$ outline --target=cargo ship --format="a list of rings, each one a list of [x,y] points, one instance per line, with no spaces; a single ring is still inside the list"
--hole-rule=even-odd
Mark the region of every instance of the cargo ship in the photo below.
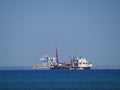
[[[41,58],[40,59],[40,63],[39,64],[35,64],[34,63],[33,68],[40,69],[57,69],[72,70],[86,70],[91,69],[92,65],[85,57],[81,57],[73,56],[75,57],[70,57],[70,63],[63,62],[59,62],[58,57],[58,51],[56,47],[56,58],[52,56],[46,55]]]

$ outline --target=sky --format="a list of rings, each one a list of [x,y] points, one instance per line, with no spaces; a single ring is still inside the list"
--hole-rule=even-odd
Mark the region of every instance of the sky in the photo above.
[[[42,56],[47,55],[55,56],[55,49],[57,45],[59,56],[59,61],[64,62],[70,62],[70,56],[82,56],[87,58],[94,66],[101,65],[120,65],[120,9],[120,0],[0,0],[0,66],[31,66],[34,64],[39,63],[39,60]]]

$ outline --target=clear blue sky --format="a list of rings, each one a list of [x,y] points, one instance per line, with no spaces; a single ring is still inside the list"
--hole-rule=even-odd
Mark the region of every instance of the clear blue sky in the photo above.
[[[31,65],[39,62],[39,58],[46,54],[50,55],[55,56],[55,46],[57,45],[59,53],[59,60],[69,62],[69,55],[74,56],[74,55],[79,56],[83,56],[87,58],[91,62],[95,65],[120,65],[120,9],[120,0],[0,0],[0,66],[31,66]]]

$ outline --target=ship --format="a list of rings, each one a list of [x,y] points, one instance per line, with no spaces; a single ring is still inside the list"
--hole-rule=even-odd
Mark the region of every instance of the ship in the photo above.
[[[58,70],[56,69],[70,70],[88,70],[92,68],[92,64],[84,57],[80,57],[76,56],[70,57],[70,63],[63,62],[59,62],[58,57],[58,51],[56,47],[56,57],[51,56],[47,55],[46,55],[41,58],[40,59],[40,63],[39,64],[35,64],[34,63],[33,68],[40,69],[55,69]]]

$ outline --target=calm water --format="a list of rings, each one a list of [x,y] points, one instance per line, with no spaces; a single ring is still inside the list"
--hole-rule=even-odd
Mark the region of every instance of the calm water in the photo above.
[[[73,70],[75,71],[63,70],[1,70],[0,73],[0,90],[120,90],[120,70],[93,70],[83,71],[79,71]]]

